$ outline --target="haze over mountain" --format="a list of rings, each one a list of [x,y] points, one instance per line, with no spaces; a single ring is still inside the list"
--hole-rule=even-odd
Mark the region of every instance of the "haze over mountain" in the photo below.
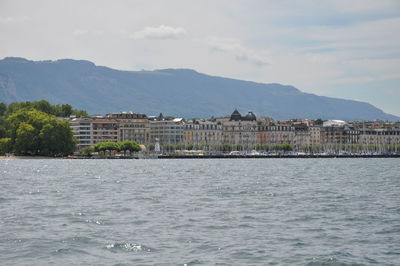
[[[102,114],[130,110],[151,115],[156,115],[161,112],[165,115],[182,116],[186,118],[197,117],[225,116],[230,115],[235,108],[242,112],[253,111],[258,116],[269,116],[275,119],[306,118],[340,119],[347,120],[372,120],[376,119],[391,120],[399,120],[399,117],[388,114],[368,103],[320,96],[302,92],[294,87],[277,84],[265,84],[206,75],[189,69],[167,69],[152,71],[122,71],[96,65],[89,61],[66,59],[54,61],[32,61],[22,58],[8,57],[0,61],[0,101],[8,103],[16,101],[29,101],[45,99],[54,104],[61,103],[70,103],[76,108],[87,110],[90,114]]]

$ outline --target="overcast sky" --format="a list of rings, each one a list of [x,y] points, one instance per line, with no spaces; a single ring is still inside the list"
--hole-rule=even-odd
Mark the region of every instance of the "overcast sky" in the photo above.
[[[371,0],[289,1],[253,1],[183,0],[153,1],[149,0],[77,1],[73,0],[59,1],[55,0],[43,1],[0,0],[0,57],[16,56],[34,60],[54,60],[63,58],[84,59],[116,69],[131,70],[173,68],[189,68],[208,74],[267,83],[291,84],[303,91],[320,95],[367,101],[389,113],[400,116],[400,1]]]

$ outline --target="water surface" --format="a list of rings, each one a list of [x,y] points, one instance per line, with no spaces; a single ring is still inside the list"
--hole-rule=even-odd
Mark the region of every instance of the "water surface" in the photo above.
[[[400,159],[217,159],[213,160],[0,160],[0,263],[6,265],[65,265],[69,264],[190,265],[266,265],[271,264],[322,265],[395,265],[400,263]]]

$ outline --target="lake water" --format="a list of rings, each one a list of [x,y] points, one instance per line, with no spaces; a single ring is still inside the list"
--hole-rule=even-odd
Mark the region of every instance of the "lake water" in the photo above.
[[[350,265],[400,265],[400,159],[246,159],[180,160],[27,160],[0,160],[0,265],[68,265],[72,264],[180,265],[269,265]]]

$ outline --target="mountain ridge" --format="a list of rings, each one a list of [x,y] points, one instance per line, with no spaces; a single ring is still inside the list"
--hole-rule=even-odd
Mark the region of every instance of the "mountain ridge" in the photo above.
[[[45,99],[54,104],[63,103],[71,103],[75,108],[84,109],[93,114],[114,112],[131,110],[152,115],[162,112],[168,115],[203,118],[229,115],[235,109],[245,112],[251,110],[259,116],[269,116],[275,119],[306,118],[340,119],[345,120],[399,120],[399,117],[388,114],[368,103],[357,101],[321,96],[303,92],[291,85],[283,85],[276,83],[264,83],[214,76],[201,73],[191,69],[161,69],[150,71],[134,71],[118,70],[103,66],[98,66],[87,60],[61,59],[54,61],[47,60],[41,61],[33,61],[18,57],[8,57],[0,60],[0,101],[8,103],[15,101],[29,101]]]

